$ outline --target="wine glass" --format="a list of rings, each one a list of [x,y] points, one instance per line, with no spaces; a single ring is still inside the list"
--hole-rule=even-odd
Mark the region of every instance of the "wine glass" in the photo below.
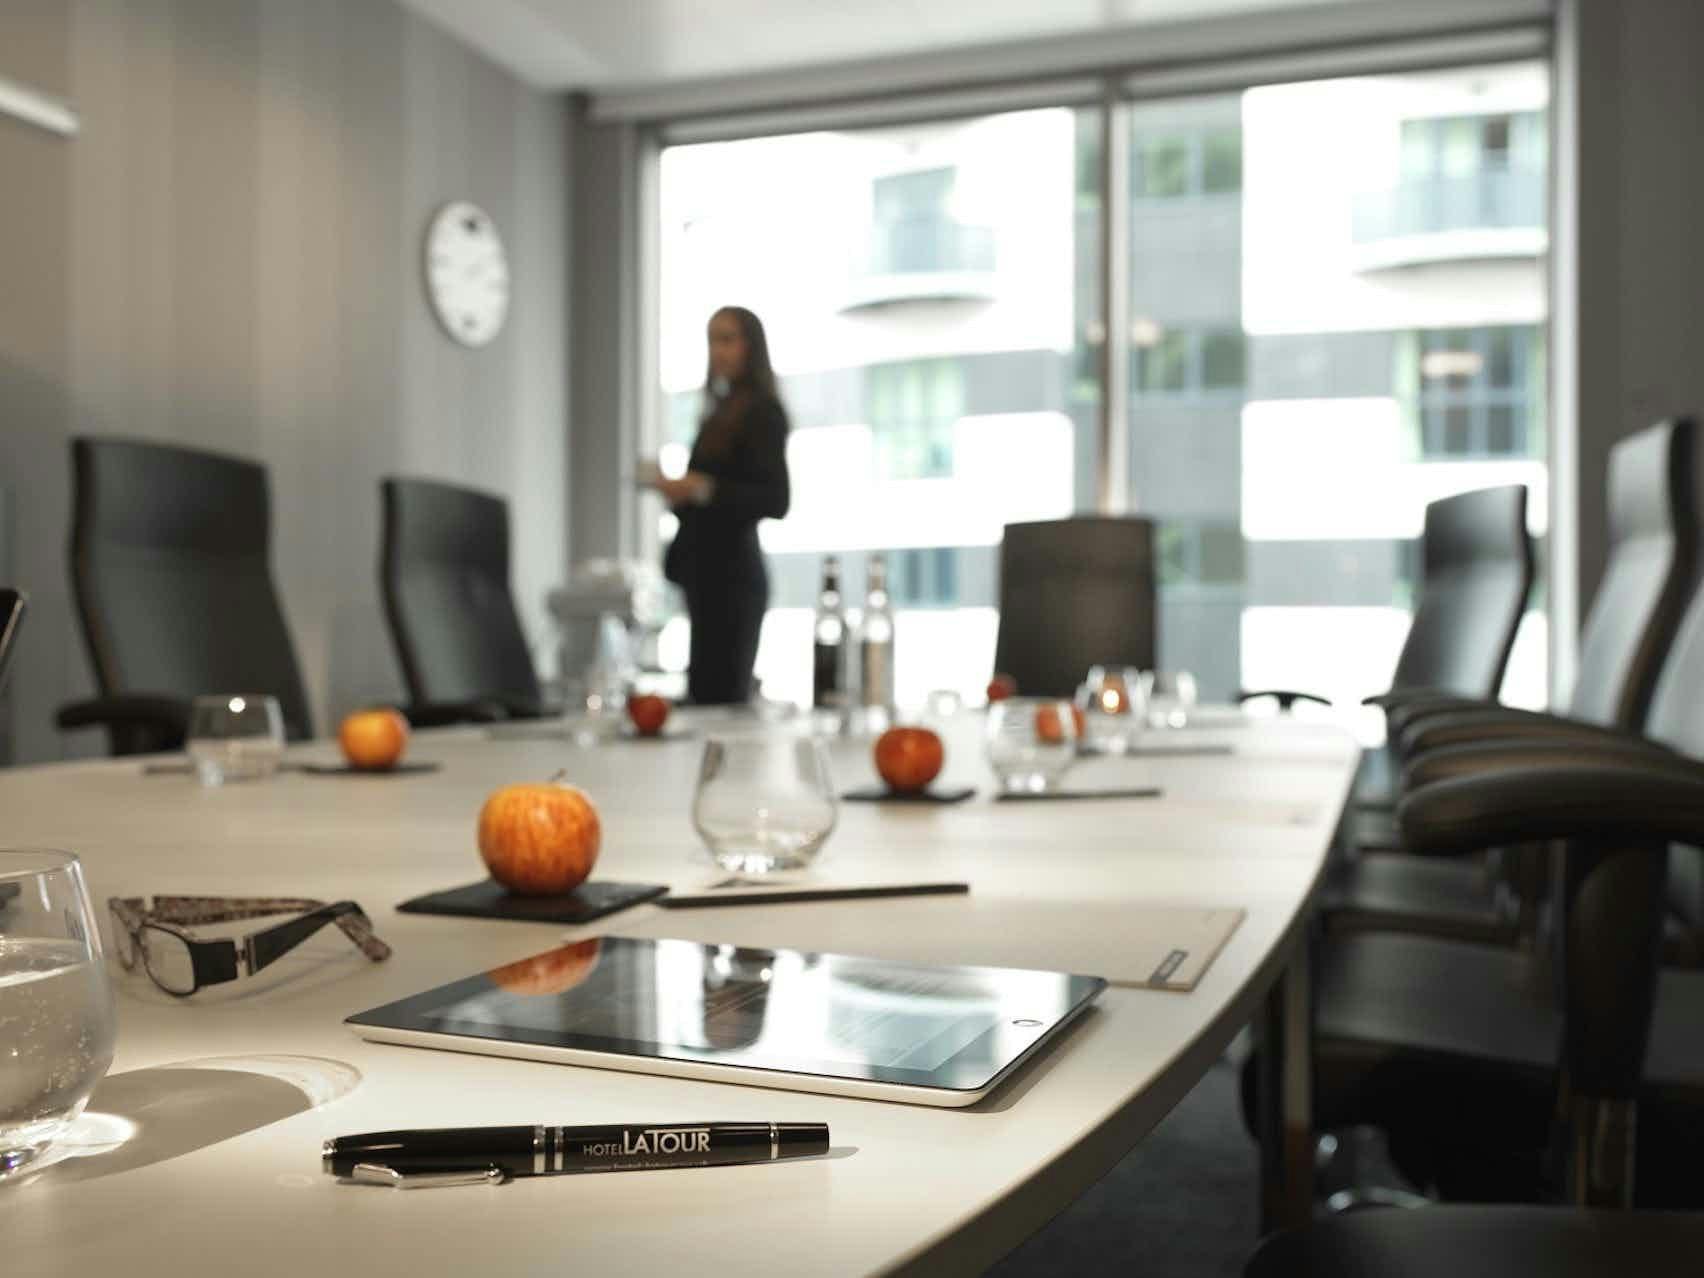
[[[1011,698],[994,703],[989,709],[985,737],[989,762],[1001,784],[1010,792],[1042,792],[1055,785],[1073,761],[1080,734],[1078,712],[1070,701],[1027,698]]]
[[[1186,726],[1197,699],[1197,687],[1194,675],[1187,671],[1164,672],[1156,671],[1150,675],[1148,706],[1148,721],[1151,726],[1162,728],[1181,728]]]
[[[1077,704],[1083,713],[1084,745],[1094,752],[1104,754],[1121,754],[1127,751],[1145,723],[1147,698],[1146,684],[1140,672],[1132,668],[1113,668],[1097,665],[1090,668],[1087,678],[1079,690]]]
[[[837,801],[823,741],[814,737],[751,736],[707,739],[693,802],[693,823],[719,868],[738,875],[753,876],[806,868],[813,862],[836,825]]]
[[[203,786],[219,786],[228,781],[265,778],[276,772],[283,758],[285,737],[281,712],[277,698],[260,694],[196,696],[192,706],[186,749]]]
[[[78,858],[64,851],[0,851],[0,1057],[6,1064],[0,1071],[0,1179],[35,1159],[76,1120],[111,1063],[116,1035],[114,1007],[98,933]]]

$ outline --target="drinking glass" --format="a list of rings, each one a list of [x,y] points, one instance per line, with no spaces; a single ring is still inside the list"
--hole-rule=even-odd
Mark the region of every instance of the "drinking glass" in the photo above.
[[[989,762],[1001,784],[1010,791],[1041,792],[1055,785],[1073,761],[1080,735],[1075,706],[1070,701],[1026,698],[1011,698],[994,703],[989,710],[985,734]]]
[[[1181,728],[1187,725],[1191,712],[1197,701],[1197,688],[1194,676],[1188,671],[1163,672],[1157,671],[1150,675],[1148,702],[1148,721],[1151,726],[1162,728]]]
[[[815,858],[837,823],[837,802],[823,742],[813,737],[754,736],[710,739],[706,742],[693,803],[693,824],[719,867],[736,875],[755,876],[807,867]]]
[[[116,1033],[114,1008],[99,938],[78,858],[68,853],[42,850],[0,851],[0,1061],[0,1179],[32,1161],[74,1122],[111,1063]]]
[[[261,694],[198,696],[193,703],[186,747],[202,785],[218,786],[230,781],[265,778],[276,772],[282,760],[285,740],[281,710],[275,697]]]
[[[1102,754],[1122,754],[1128,749],[1146,722],[1146,684],[1140,672],[1132,668],[1111,668],[1098,665],[1091,667],[1085,682],[1079,690],[1077,703],[1083,714],[1085,745]]]

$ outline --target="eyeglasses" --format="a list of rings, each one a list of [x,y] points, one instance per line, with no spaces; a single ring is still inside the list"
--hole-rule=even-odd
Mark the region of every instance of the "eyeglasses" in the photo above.
[[[329,903],[309,899],[160,896],[149,898],[109,898],[117,958],[126,971],[134,970],[139,956],[145,971],[161,990],[183,998],[204,987],[255,974],[310,938],[326,925],[334,923],[372,962],[389,958],[392,949],[374,935],[369,918],[353,900]],[[191,936],[184,928],[290,913],[305,911],[298,917],[241,937],[203,940]]]

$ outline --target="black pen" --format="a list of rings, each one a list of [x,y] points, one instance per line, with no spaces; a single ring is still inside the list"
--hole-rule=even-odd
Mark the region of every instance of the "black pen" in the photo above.
[[[826,1123],[690,1123],[654,1125],[526,1126],[400,1130],[345,1136],[324,1142],[321,1166],[332,1175],[395,1185],[471,1183],[524,1176],[741,1164],[824,1154],[830,1146]]]

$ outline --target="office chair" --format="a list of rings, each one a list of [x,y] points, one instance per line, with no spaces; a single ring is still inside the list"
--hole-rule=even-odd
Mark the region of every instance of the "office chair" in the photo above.
[[[1515,1275],[1542,1275],[1546,1278],[1693,1278],[1704,1250],[1704,1213],[1593,1210],[1527,1206],[1489,1207],[1436,1206],[1414,1211],[1384,1210],[1357,1212],[1274,1236],[1261,1246],[1244,1270],[1244,1278],[1385,1278],[1510,1278]]]
[[[270,505],[267,471],[256,463],[213,453],[122,439],[81,437],[72,440],[74,488],[70,557],[72,587],[99,696],[61,707],[56,719],[61,728],[105,727],[114,755],[171,749],[183,744],[191,700],[200,693],[266,693],[278,698],[288,738],[305,739],[313,732],[305,690],[269,565]]]
[[[1566,724],[1593,724],[1617,738],[1643,727],[1653,691],[1682,614],[1697,585],[1701,550],[1694,424],[1676,419],[1640,431],[1617,444],[1611,456],[1609,483],[1610,547],[1603,581],[1583,627],[1579,671]],[[1520,883],[1528,917],[1497,903],[1483,867],[1477,865],[1431,862],[1397,854],[1401,841],[1392,838],[1366,843],[1366,823],[1356,825],[1363,853],[1340,867],[1322,905],[1333,931],[1396,930],[1507,944],[1533,925],[1529,907],[1539,887],[1530,853],[1508,858],[1507,867]],[[1421,689],[1387,696],[1397,776],[1409,761],[1441,746],[1534,735],[1558,718]]]
[[[1570,890],[1560,895],[1554,966],[1561,976],[1559,1001],[1536,957],[1514,950],[1387,932],[1328,938],[1319,948],[1316,1000],[1316,1115],[1324,1128],[1367,1123],[1390,1130],[1399,1161],[1472,1190],[1486,1165],[1483,1148],[1530,1149],[1540,1143],[1549,1120],[1557,1035],[1568,1033],[1581,979],[1596,983],[1589,996],[1620,1000],[1624,1012],[1638,1010],[1639,998],[1605,982],[1594,950],[1574,948],[1580,927],[1605,927],[1602,900]],[[1704,594],[1697,594],[1683,621],[1651,700],[1650,738],[1611,734],[1596,725],[1558,722],[1552,735],[1499,741],[1440,754],[1414,782],[1398,811],[1406,844],[1420,854],[1447,855],[1502,843],[1573,837],[1565,855],[1574,856],[1582,839],[1643,839],[1654,923],[1627,934],[1650,937],[1653,967],[1667,926],[1680,914],[1695,928],[1703,918],[1699,845],[1704,843],[1704,678]],[[1652,1206],[1704,1202],[1695,1153],[1704,1143],[1704,972],[1668,966],[1661,970],[1641,1092],[1640,1167]],[[1626,936],[1592,942],[1612,953]],[[1609,1135],[1625,1114],[1598,1120]],[[1579,1093],[1578,1065],[1569,1083]]]
[[[1509,485],[1462,493],[1427,504],[1421,540],[1421,575],[1416,608],[1391,681],[1392,692],[1427,690],[1430,694],[1491,701],[1497,695],[1534,575],[1533,545],[1526,531],[1527,488],[1523,485]],[[1238,692],[1239,702],[1270,696],[1287,709],[1298,699],[1326,703],[1324,698],[1291,689]]]
[[[509,587],[510,551],[508,506],[502,499],[470,489],[430,481],[392,478],[381,482],[383,525],[380,576],[386,614],[410,699],[405,711],[416,725],[538,717],[547,711]]]
[[[1083,517],[1006,525],[1000,556],[1000,613],[996,646],[995,670],[1013,678],[1021,695],[1072,697],[1092,664],[1155,668],[1156,576],[1152,522],[1143,518]]]

